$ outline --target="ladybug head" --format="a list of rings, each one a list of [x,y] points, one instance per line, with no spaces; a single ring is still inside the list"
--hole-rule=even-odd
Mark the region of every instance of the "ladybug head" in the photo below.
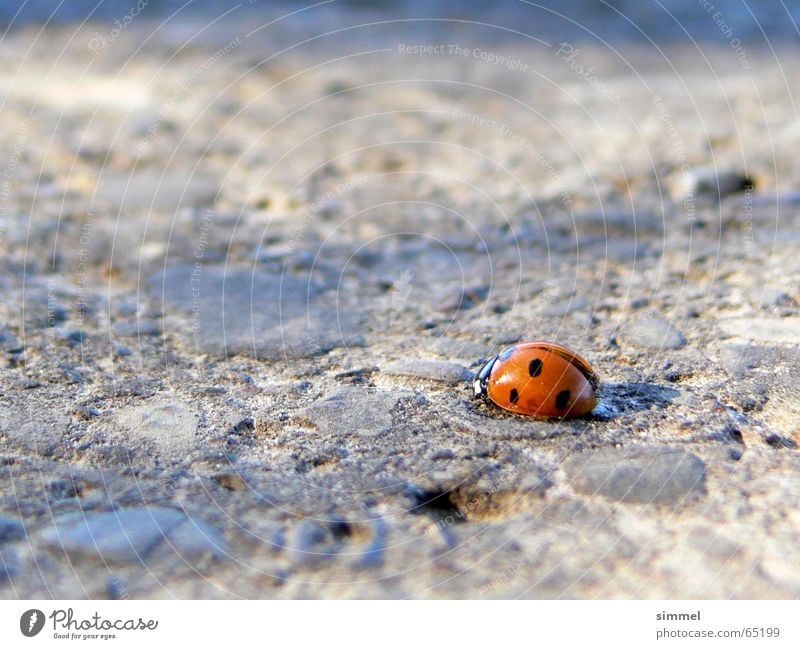
[[[485,364],[477,375],[473,384],[475,397],[485,396],[487,393],[487,386],[489,377],[492,369],[498,357],[494,357]]]

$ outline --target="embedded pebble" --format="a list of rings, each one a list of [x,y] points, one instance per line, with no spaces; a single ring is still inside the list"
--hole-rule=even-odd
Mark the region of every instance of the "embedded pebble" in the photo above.
[[[214,182],[208,179],[177,170],[146,170],[129,173],[119,172],[108,166],[103,169],[100,179],[97,198],[112,204],[116,210],[124,210],[141,211],[148,210],[172,213],[182,207],[196,207],[211,203],[216,195],[218,188]]]
[[[123,323],[115,323],[112,328],[114,333],[118,336],[125,337],[154,336],[162,335],[162,328],[160,323],[151,321],[141,321],[143,322]]]
[[[157,548],[161,553],[174,552],[184,559],[192,560],[208,556],[215,559],[223,558],[228,551],[227,544],[220,531],[200,520],[190,517],[178,510],[159,507],[144,507],[107,512],[78,512],[64,515],[57,519],[53,525],[40,533],[38,539],[43,546],[54,551],[63,551],[72,556],[95,556],[105,561],[122,562],[137,562],[152,555]]]
[[[477,286],[466,288],[446,288],[438,292],[434,297],[434,302],[439,310],[444,311],[465,311],[477,306],[487,299],[489,292],[489,286]]]
[[[110,435],[128,443],[137,441],[163,454],[175,457],[183,457],[197,447],[196,433],[200,418],[200,414],[187,404],[181,402],[151,399],[144,403],[120,408],[109,417],[108,424]]]
[[[324,399],[311,404],[303,413],[303,418],[311,420],[323,433],[345,435],[356,434],[371,437],[387,434],[393,427],[392,409],[403,399],[412,399],[414,394],[395,391],[390,392],[347,387]]]
[[[71,330],[55,329],[54,332],[57,339],[63,340],[73,345],[83,344],[86,340],[87,334],[81,330]]]
[[[742,172],[720,169],[713,167],[699,167],[681,174],[675,188],[676,194],[682,198],[690,197],[717,200],[729,194],[740,192],[753,188],[755,182]]]
[[[71,315],[68,307],[53,299],[53,291],[46,291],[39,287],[33,287],[17,294],[13,299],[20,309],[26,328],[53,328],[58,327],[67,321]]]
[[[726,370],[735,378],[741,378],[748,374],[751,370],[763,365],[766,359],[770,356],[774,349],[755,345],[726,345],[721,348],[720,359]]]
[[[435,450],[429,454],[429,458],[433,461],[448,460],[454,459],[456,456],[454,452],[450,449],[442,448]]]
[[[2,517],[0,517],[0,543],[25,539],[25,528],[21,523],[13,519]]]
[[[680,331],[661,317],[653,315],[637,316],[623,326],[620,333],[620,339],[624,344],[647,349],[677,349],[684,346],[686,341]]]
[[[619,449],[610,447],[592,451],[586,451],[571,457],[562,466],[576,491],[588,495],[600,495],[619,502],[665,504],[679,504],[688,497],[703,494],[705,490],[706,465],[693,454],[677,449],[657,447],[625,448]]]
[[[24,348],[13,334],[9,332],[0,330],[0,349],[8,353],[20,353]]]
[[[5,435],[11,443],[36,455],[44,457],[51,457],[64,448],[64,440],[69,424],[69,419],[57,411],[32,411],[22,405],[0,410],[0,433]]]
[[[468,340],[464,340],[446,336],[441,336],[436,338],[426,347],[429,351],[440,356],[452,359],[465,359],[474,360],[489,357],[491,351],[488,345]]]
[[[253,417],[249,412],[243,411],[231,411],[224,414],[222,420],[222,430],[227,434],[234,434],[238,435],[250,433],[255,429],[255,421]]]
[[[156,546],[163,542],[170,531],[187,518],[184,513],[173,509],[153,507],[106,512],[78,512],[65,515],[57,519],[52,526],[41,533],[38,538],[44,546],[52,550],[62,550],[71,556],[97,556],[106,561],[133,562],[141,560]]]
[[[82,419],[86,420],[90,420],[96,417],[101,416],[101,412],[95,408],[91,406],[85,406],[75,405],[71,410],[74,415]]]
[[[364,342],[357,316],[325,301],[321,288],[317,283],[295,276],[211,266],[206,267],[178,266],[151,278],[150,286],[153,293],[170,308],[182,313],[190,319],[196,352],[224,358],[238,354],[270,360],[310,358],[324,354],[338,347],[361,346]]]
[[[431,361],[415,359],[409,359],[393,363],[381,369],[384,374],[417,378],[453,385],[473,379],[474,374],[461,365],[440,361]]]

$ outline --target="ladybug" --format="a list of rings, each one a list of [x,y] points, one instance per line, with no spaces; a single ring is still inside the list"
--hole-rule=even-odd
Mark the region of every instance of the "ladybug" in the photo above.
[[[557,419],[579,417],[591,412],[596,404],[595,394],[599,381],[591,366],[579,355],[565,346],[545,341],[535,341],[517,344],[505,350],[485,364],[474,381],[475,396],[486,397],[498,406],[514,413],[547,419]]]

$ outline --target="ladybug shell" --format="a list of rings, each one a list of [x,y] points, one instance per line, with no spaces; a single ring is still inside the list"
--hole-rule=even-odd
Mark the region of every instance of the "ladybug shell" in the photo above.
[[[599,382],[592,368],[583,358],[564,346],[543,341],[516,344],[485,364],[475,383],[475,395],[486,396],[497,405],[514,413],[541,418],[563,418],[580,417],[592,411],[596,404],[595,392]]]

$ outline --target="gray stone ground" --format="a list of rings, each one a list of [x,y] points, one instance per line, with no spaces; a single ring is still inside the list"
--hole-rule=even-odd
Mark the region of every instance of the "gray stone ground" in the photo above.
[[[741,57],[708,15],[696,19],[713,38],[700,43],[599,42],[579,33],[564,47],[556,29],[537,34],[543,43],[503,29],[459,22],[381,24],[314,38],[323,31],[386,18],[377,9],[267,25],[263,19],[153,23],[141,18],[95,53],[88,47],[109,25],[30,26],[9,31],[0,43],[4,168],[0,233],[0,598],[297,598],[301,597],[792,598],[800,596],[800,293],[800,183],[796,51],[748,44]],[[514,341],[544,338],[572,346],[592,363],[602,380],[598,407],[590,418],[560,423],[526,420],[472,399],[470,378],[483,361]],[[410,44],[445,44],[445,53],[403,54]],[[500,65],[472,49],[517,60]]]

